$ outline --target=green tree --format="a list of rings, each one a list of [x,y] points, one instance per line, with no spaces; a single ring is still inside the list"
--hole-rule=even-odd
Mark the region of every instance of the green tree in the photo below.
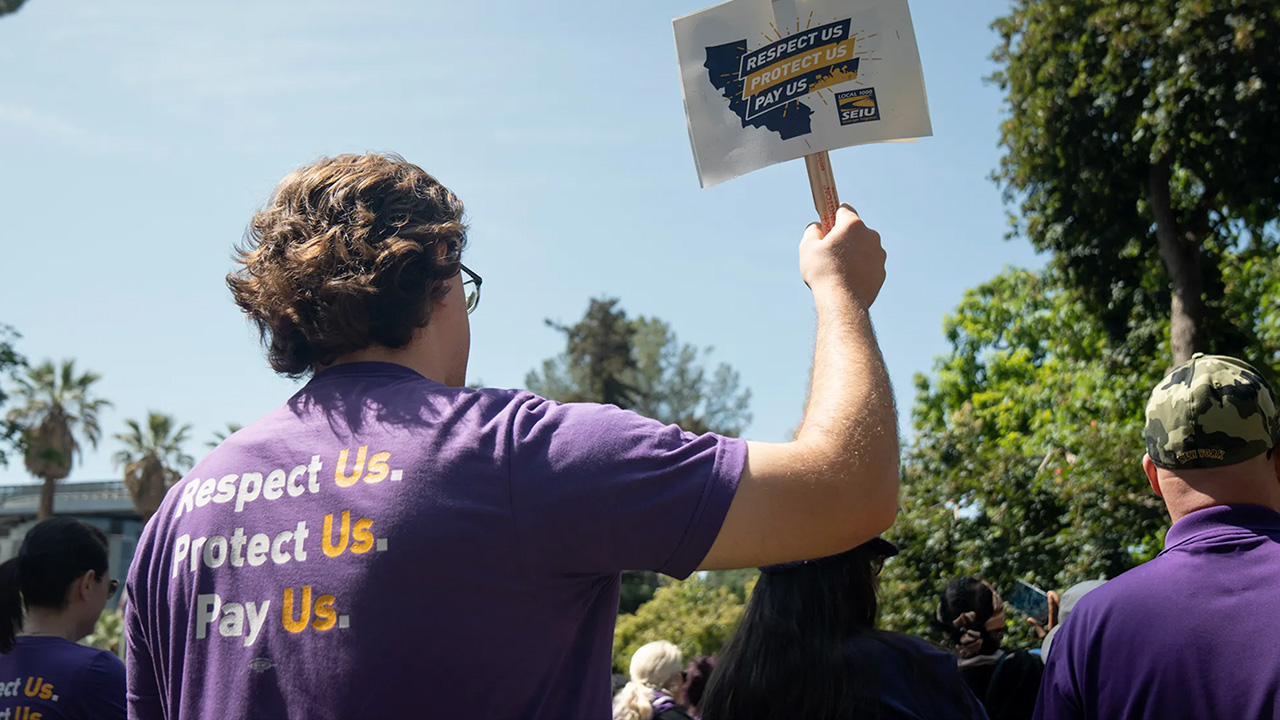
[[[94,630],[80,642],[85,645],[96,648],[110,651],[123,659],[125,654],[125,626],[122,608],[112,610],[105,610],[95,625]]]
[[[593,299],[583,319],[569,327],[548,320],[548,324],[566,335],[567,351],[542,363],[541,369],[528,373],[525,385],[538,395],[563,402],[594,402],[615,404],[663,422],[677,424],[692,432],[715,432],[736,437],[750,421],[750,390],[742,388],[739,373],[725,362],[710,370],[705,365],[711,351],[682,343],[667,323],[653,317],[628,318],[615,299]]]
[[[544,397],[565,402],[594,402],[612,404],[622,408],[630,408],[638,401],[638,390],[634,385],[637,364],[634,350],[635,326],[618,306],[618,299],[592,299],[584,318],[574,325],[563,325],[548,319],[546,323],[565,335],[567,343],[566,353],[544,361],[541,374],[536,371],[528,373],[526,383],[530,390]]]
[[[711,350],[682,343],[666,322],[655,318],[628,318],[616,299],[592,299],[583,319],[571,326],[546,321],[566,336],[566,352],[543,362],[541,370],[528,373],[526,387],[541,396],[564,402],[593,402],[614,404],[695,433],[713,432],[736,437],[750,423],[750,390],[741,388],[740,374],[725,362],[710,370],[705,365]],[[620,601],[620,612],[629,613],[650,600],[661,583],[657,572],[629,571],[623,573]]]
[[[0,17],[17,11],[27,0],[0,0]]]
[[[21,450],[21,425],[5,411],[9,398],[4,386],[0,383],[0,467],[7,467],[9,454]],[[20,336],[10,327],[0,323],[0,379],[26,366],[25,360],[17,351],[14,344]]]
[[[741,380],[738,372],[727,363],[720,363],[711,371],[704,364],[711,352],[711,348],[701,349],[681,342],[668,324],[661,320],[642,316],[632,322],[635,331],[633,350],[635,364],[632,382],[636,390],[634,410],[642,415],[677,425],[687,431],[698,434],[713,432],[728,436],[739,436],[751,419],[749,408],[751,392],[740,388]]]
[[[1165,362],[1152,353],[1143,358],[1113,350],[1104,327],[1055,272],[1008,271],[967,293],[955,314],[944,320],[951,351],[937,361],[932,379],[918,376],[914,423],[917,437],[903,459],[903,510],[888,537],[900,543],[903,553],[886,566],[883,580],[885,625],[925,636],[941,589],[952,577],[975,575],[1006,591],[1017,578],[1048,588],[1063,588],[1082,579],[1113,576],[1149,558],[1159,548],[1168,519],[1160,500],[1150,491],[1140,465],[1144,406],[1149,390],[1162,375]]]
[[[745,608],[744,600],[726,587],[712,587],[695,577],[682,581],[675,581],[658,589],[651,601],[643,605],[633,614],[620,616],[615,627],[613,650],[613,664],[616,671],[627,673],[632,655],[645,644],[658,640],[667,640],[678,646],[687,660],[699,655],[718,653],[735,628]],[[751,581],[747,594],[755,586]]]
[[[1080,0],[1065,3],[1048,0],[1015,0],[1010,14],[994,23],[1004,42],[992,56],[1002,66],[993,78],[1005,92],[1009,116],[1001,128],[1006,153],[996,177],[1021,211],[1012,231],[1026,236],[1037,249],[1054,251],[1053,263],[1071,286],[1085,290],[1083,299],[1114,341],[1126,335],[1133,310],[1169,318],[1170,351],[1176,364],[1199,350],[1234,354],[1255,346],[1256,340],[1230,322],[1222,260],[1235,249],[1275,253],[1275,220],[1280,214],[1280,143],[1274,142],[1276,117],[1280,110],[1280,5],[1268,0]],[[1148,343],[1131,351],[1143,355],[1154,350]]]
[[[94,396],[93,386],[101,377],[91,371],[77,373],[73,360],[67,359],[57,367],[49,359],[35,367],[31,367],[17,377],[15,398],[21,405],[10,411],[8,419],[23,426],[24,457],[26,468],[43,482],[37,517],[43,520],[52,516],[55,484],[68,476],[75,459],[81,456],[81,437],[96,448],[100,436],[99,413],[111,405],[109,401]]]
[[[145,523],[159,507],[167,491],[195,461],[182,448],[189,438],[190,424],[178,426],[171,415],[149,411],[144,426],[135,420],[125,420],[128,431],[113,436],[125,446],[114,455],[115,462],[124,468],[124,484],[128,488],[134,507]]]

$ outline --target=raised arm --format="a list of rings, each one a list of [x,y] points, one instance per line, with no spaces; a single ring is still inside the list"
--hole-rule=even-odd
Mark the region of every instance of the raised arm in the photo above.
[[[859,545],[887,529],[896,517],[899,474],[899,446],[892,390],[868,312],[885,279],[885,255],[878,233],[866,227],[851,207],[842,204],[834,228],[824,236],[816,224],[808,226],[800,245],[800,268],[803,279],[812,291],[818,316],[811,388],[804,419],[794,441],[783,443],[749,443],[747,462],[727,517],[700,570],[748,567],[832,555]]]

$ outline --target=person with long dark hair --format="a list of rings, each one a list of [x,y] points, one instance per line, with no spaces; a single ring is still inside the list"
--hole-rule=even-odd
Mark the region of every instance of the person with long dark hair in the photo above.
[[[885,559],[897,554],[897,547],[878,537],[847,552],[818,560],[763,568],[741,623],[719,658],[700,704],[701,720],[846,720],[853,717],[883,720],[986,720],[986,713],[961,680],[952,656],[910,636],[877,629],[877,575]]]
[[[105,719],[126,718],[126,682],[124,664],[111,652],[80,645],[76,642],[90,633],[119,582],[108,576],[108,541],[101,529],[70,517],[57,517],[40,522],[27,533],[16,556],[0,565],[0,681],[0,718],[52,720]]]
[[[1002,598],[990,585],[972,577],[962,577],[951,581],[945,589],[935,612],[935,627],[941,631],[955,651],[960,674],[974,694],[980,699],[992,720],[1030,720],[1034,711],[1043,671],[1043,663],[1039,657],[1027,651],[1009,651],[1002,647],[1006,624]]]

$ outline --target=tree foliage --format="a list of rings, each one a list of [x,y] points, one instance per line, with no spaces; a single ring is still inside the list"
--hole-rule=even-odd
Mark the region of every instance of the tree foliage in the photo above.
[[[122,608],[104,610],[100,616],[92,632],[80,641],[84,645],[109,651],[124,659],[125,653],[125,625]]]
[[[937,360],[932,378],[916,377],[915,438],[903,459],[903,510],[889,536],[901,544],[902,554],[887,565],[883,580],[887,626],[925,635],[939,595],[948,579],[974,574],[1006,591],[1017,578],[1048,589],[1061,589],[1084,579],[1112,577],[1154,556],[1161,547],[1169,521],[1162,503],[1151,491],[1140,465],[1145,404],[1149,393],[1168,368],[1166,343],[1150,339],[1163,337],[1167,326],[1134,310],[1127,320],[1135,332],[1150,335],[1147,342],[1114,341],[1073,285],[1052,269],[1039,273],[1011,269],[967,293],[955,313],[943,322],[951,352]],[[1230,252],[1223,255],[1224,313],[1244,331],[1258,338],[1278,338],[1280,320],[1271,311],[1280,299],[1280,261],[1275,256]],[[1274,381],[1280,368],[1276,344],[1240,353]],[[1014,637],[1029,640],[1025,625]]]
[[[100,436],[99,413],[111,405],[109,401],[96,397],[93,387],[101,377],[92,371],[77,373],[74,360],[68,359],[56,367],[50,359],[17,375],[15,398],[20,405],[9,412],[8,420],[22,425],[25,465],[30,472],[44,481],[38,512],[38,519],[52,517],[55,484],[68,476],[75,459],[81,456],[81,438],[96,448]]]
[[[10,453],[21,450],[21,425],[5,409],[9,399],[4,384],[0,382],[0,467],[7,467]],[[25,359],[16,351],[15,342],[20,336],[10,327],[0,323],[0,380],[11,374],[24,368],[26,364]]]
[[[1274,221],[1280,214],[1280,144],[1274,142],[1276,117],[1280,110],[1280,6],[1269,0],[1084,0],[1066,3],[1043,0],[1015,0],[1011,13],[994,24],[1004,41],[993,57],[1002,67],[993,77],[1005,92],[1009,114],[1001,129],[1006,153],[996,176],[1020,210],[1013,227],[1039,249],[1054,251],[1053,262],[1069,284],[1085,291],[1082,297],[1115,341],[1128,332],[1127,320],[1137,307],[1146,315],[1171,318],[1171,354],[1178,363],[1197,350],[1237,353],[1257,342],[1225,320],[1223,256],[1234,249],[1275,249]]]
[[[725,586],[714,587],[695,577],[681,581],[675,581],[657,589],[651,601],[644,604],[633,614],[619,616],[615,629],[613,649],[613,666],[619,672],[627,672],[632,655],[645,644],[658,640],[667,640],[679,646],[687,660],[699,655],[718,653],[735,628],[745,608],[744,599]],[[746,590],[748,594],[755,584],[752,580]]]
[[[145,523],[159,507],[168,489],[182,477],[183,473],[193,465],[194,459],[184,450],[184,444],[189,440],[190,424],[179,426],[171,415],[150,411],[147,416],[145,427],[134,419],[125,420],[128,432],[115,434],[114,438],[125,446],[114,455],[115,462],[124,468],[124,484],[128,489],[135,509]]]
[[[0,17],[17,11],[27,0],[0,0]]]
[[[938,360],[932,380],[917,376],[916,439],[904,458],[902,514],[889,534],[904,550],[884,571],[886,625],[925,635],[941,589],[952,577],[975,575],[1005,590],[1018,578],[1046,588],[1063,588],[1079,580],[1118,574],[1150,556],[1158,547],[1167,518],[1159,499],[1151,493],[1140,467],[1142,418],[1147,393],[1163,373],[1164,363],[1152,354],[1142,359],[1112,351],[1104,328],[1051,270],[1042,274],[1012,269],[968,292],[956,312],[944,321],[951,352]]]
[[[593,299],[583,319],[570,326],[547,322],[566,336],[566,352],[543,362],[540,370],[530,372],[525,381],[529,389],[542,396],[564,402],[598,402],[618,405],[663,422],[677,424],[691,432],[715,432],[736,437],[750,421],[750,391],[741,387],[740,374],[725,362],[710,370],[706,364],[711,351],[682,343],[666,322],[655,318],[628,318],[615,299]]]

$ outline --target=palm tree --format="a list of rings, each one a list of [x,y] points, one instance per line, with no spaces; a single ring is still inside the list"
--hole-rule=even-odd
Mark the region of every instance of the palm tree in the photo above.
[[[207,447],[212,448],[216,448],[231,435],[240,430],[243,426],[237,423],[227,422],[225,429],[215,430],[213,434],[213,440],[206,442]]]
[[[72,359],[66,359],[57,369],[50,359],[18,376],[14,396],[19,406],[9,413],[9,421],[22,424],[25,447],[25,465],[30,472],[44,481],[37,516],[40,520],[52,516],[55,484],[68,476],[75,459],[82,456],[81,437],[95,448],[100,437],[98,415],[111,402],[93,396],[92,387],[101,377],[90,370],[78,375]]]
[[[157,510],[167,491],[193,463],[193,458],[185,453],[182,446],[187,440],[192,425],[177,427],[173,417],[167,414],[148,411],[145,428],[135,420],[125,420],[129,432],[113,435],[126,446],[113,456],[117,464],[124,466],[124,483],[129,490],[134,507],[145,523]]]
[[[0,16],[15,12],[21,7],[26,0],[0,0]]]

